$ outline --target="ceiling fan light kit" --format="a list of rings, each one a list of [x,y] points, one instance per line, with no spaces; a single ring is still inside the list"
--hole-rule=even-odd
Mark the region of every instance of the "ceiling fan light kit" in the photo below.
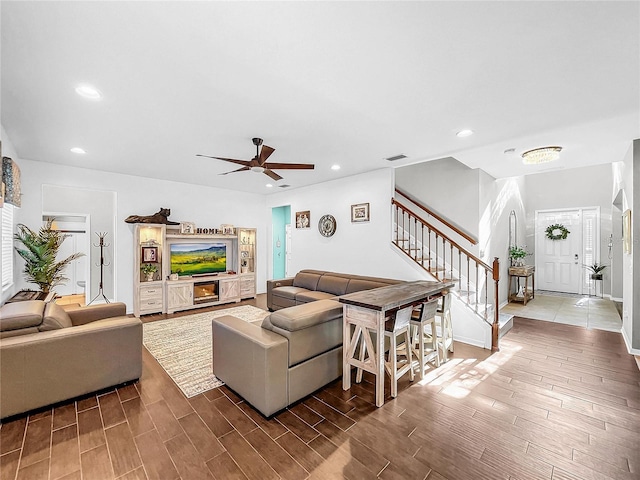
[[[254,158],[250,160],[243,160],[197,154],[198,156],[220,160],[236,164],[242,167],[232,171],[222,173],[219,175],[225,175],[232,173],[243,171],[249,171],[265,174],[275,181],[279,181],[283,178],[272,170],[278,170],[291,169],[295,170],[308,169],[314,169],[314,164],[290,163],[270,163],[266,161],[275,150],[274,148],[264,145],[262,139],[256,137],[251,140],[256,147],[256,154]]]

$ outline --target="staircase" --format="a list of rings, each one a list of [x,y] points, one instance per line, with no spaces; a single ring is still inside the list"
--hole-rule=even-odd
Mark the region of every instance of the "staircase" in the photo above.
[[[459,303],[490,327],[490,342],[492,351],[499,351],[499,338],[512,327],[512,315],[500,314],[498,310],[499,261],[496,256],[490,266],[460,245],[444,232],[444,228],[438,228],[422,217],[432,216],[448,228],[474,245],[478,241],[446,221],[405,193],[396,189],[397,194],[407,199],[425,213],[419,214],[395,198],[392,199],[393,225],[392,243],[412,261],[436,279],[440,281],[455,282],[455,287],[453,291]]]

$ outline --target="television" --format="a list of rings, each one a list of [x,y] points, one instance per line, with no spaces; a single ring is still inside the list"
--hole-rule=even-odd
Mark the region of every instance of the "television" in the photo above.
[[[178,243],[170,244],[170,257],[171,273],[181,276],[194,276],[212,274],[222,272],[226,272],[226,243],[198,242],[200,243]]]

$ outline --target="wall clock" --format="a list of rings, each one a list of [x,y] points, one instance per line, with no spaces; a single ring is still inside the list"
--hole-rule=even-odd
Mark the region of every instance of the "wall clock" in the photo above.
[[[321,235],[328,237],[332,236],[335,232],[337,226],[335,218],[331,215],[328,214],[321,217],[318,224],[318,228]]]

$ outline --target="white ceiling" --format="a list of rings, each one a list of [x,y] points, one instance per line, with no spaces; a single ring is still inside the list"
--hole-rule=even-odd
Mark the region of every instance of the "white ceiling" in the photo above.
[[[220,176],[238,166],[195,156],[199,154],[249,159],[256,153],[250,138],[257,136],[276,149],[269,161],[315,163],[315,171],[276,171],[285,178],[277,183],[298,187],[376,169],[451,156],[472,167],[481,167],[496,178],[621,160],[632,139],[640,137],[640,2],[504,2],[185,2],[1,1],[1,121],[21,158],[260,193],[281,191],[264,187],[269,177],[249,171]],[[524,167],[517,154],[544,145],[563,145],[562,160],[545,166]],[[101,102],[86,101],[73,92],[82,81],[97,86],[105,96]],[[474,130],[476,135],[460,139],[454,133],[466,127]],[[409,158],[392,164],[383,159],[401,153]],[[78,145],[88,152],[82,157],[68,151]],[[507,148],[516,148],[516,155],[504,155]],[[329,169],[336,163],[343,167],[338,173]]]

